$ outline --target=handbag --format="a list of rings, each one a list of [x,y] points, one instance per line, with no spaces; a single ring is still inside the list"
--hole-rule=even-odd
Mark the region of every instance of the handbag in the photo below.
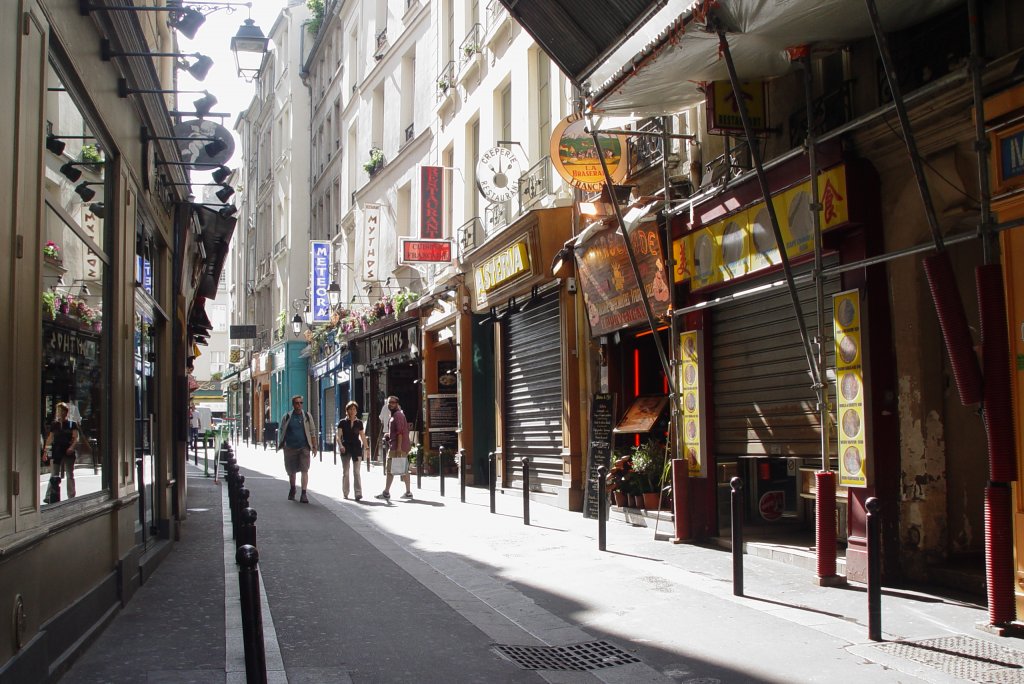
[[[390,471],[392,475],[404,475],[408,473],[409,462],[407,457],[404,456],[400,457],[391,457],[391,467]]]

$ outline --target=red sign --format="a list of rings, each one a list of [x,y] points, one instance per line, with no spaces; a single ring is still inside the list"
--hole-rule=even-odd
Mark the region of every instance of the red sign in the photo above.
[[[450,263],[452,259],[452,246],[450,240],[421,240],[406,238],[401,238],[401,263],[415,262],[428,263]]]
[[[440,239],[444,237],[443,184],[443,167],[427,166],[422,166],[420,188],[421,192],[420,203],[421,212],[420,237],[427,239]]]
[[[759,511],[762,518],[767,521],[774,521],[780,519],[785,511],[785,494],[783,491],[773,490],[764,493],[760,499],[759,504]]]

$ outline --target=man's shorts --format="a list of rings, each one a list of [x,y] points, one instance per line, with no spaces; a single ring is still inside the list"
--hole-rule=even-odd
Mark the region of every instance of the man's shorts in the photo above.
[[[409,474],[408,461],[408,453],[389,452],[385,466],[385,475],[392,475],[392,464],[393,458],[397,457],[406,458],[406,468],[404,472],[399,474],[399,476],[403,476]]]
[[[310,466],[310,450],[308,447],[294,448],[283,446],[285,468],[288,475],[293,475],[299,472],[306,473]]]

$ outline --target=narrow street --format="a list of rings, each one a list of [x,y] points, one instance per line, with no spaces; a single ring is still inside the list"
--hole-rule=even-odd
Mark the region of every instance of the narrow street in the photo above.
[[[364,473],[364,500],[359,503],[341,498],[341,468],[328,455],[311,468],[309,505],[286,500],[287,486],[279,452],[242,447],[237,451],[257,520],[261,576],[265,589],[265,626],[269,679],[273,682],[388,682],[392,681],[511,682],[727,682],[844,681],[901,682],[1016,681],[1024,656],[1014,640],[998,640],[974,627],[985,619],[982,607],[902,589],[886,588],[883,599],[884,644],[868,641],[864,587],[820,588],[813,583],[813,574],[792,565],[745,556],[746,597],[732,596],[730,555],[720,549],[667,543],[669,528],[636,527],[613,521],[608,528],[608,552],[597,551],[595,521],[533,501],[530,526],[523,525],[520,497],[498,494],[496,515],[489,514],[487,492],[469,488],[465,505],[459,501],[458,480],[450,479],[441,498],[436,477],[426,478],[412,501],[396,499],[402,488],[396,483],[390,504],[372,498],[383,486],[380,466]],[[136,681],[245,681],[238,622],[231,540],[222,554],[175,553],[61,682]],[[112,651],[131,652],[146,633],[141,616],[157,625],[163,616],[145,606],[150,597],[174,595],[159,585],[167,581],[195,583],[184,595],[195,599],[196,619],[209,634],[226,624],[226,639],[213,639],[191,655],[204,669],[193,671],[180,661],[160,661],[179,650],[170,646],[132,665],[111,657]],[[527,670],[496,654],[495,646],[546,647],[599,642],[586,671]],[[228,592],[223,623],[204,621],[212,587],[198,578],[216,577],[222,558]],[[202,543],[191,535],[214,529],[208,520],[216,511],[190,510],[182,547]],[[197,496],[227,496],[203,474],[191,466],[190,486]],[[625,663],[603,668],[603,657],[618,655]],[[543,649],[518,653],[535,661],[546,656]],[[208,663],[223,656],[224,672]]]

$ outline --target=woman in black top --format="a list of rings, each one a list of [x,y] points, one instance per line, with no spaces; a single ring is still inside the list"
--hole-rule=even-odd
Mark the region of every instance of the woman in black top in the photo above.
[[[350,471],[354,472],[354,487],[355,501],[362,500],[362,488],[359,461],[362,457],[365,446],[365,438],[363,422],[357,418],[358,406],[355,401],[349,401],[345,408],[347,416],[338,423],[337,430],[337,440],[340,444],[340,452],[342,456],[343,470],[343,479],[342,486],[344,499],[349,499],[350,477]],[[356,466],[352,468],[353,462]]]
[[[75,461],[77,454],[76,450],[80,436],[77,423],[69,419],[70,407],[66,402],[59,402],[56,407],[56,418],[50,425],[43,449],[44,460],[47,455],[47,451],[52,446],[51,459],[51,472],[50,483],[44,503],[52,503],[60,500],[60,481],[62,474],[66,477],[67,497],[72,499],[76,494],[74,471]]]

